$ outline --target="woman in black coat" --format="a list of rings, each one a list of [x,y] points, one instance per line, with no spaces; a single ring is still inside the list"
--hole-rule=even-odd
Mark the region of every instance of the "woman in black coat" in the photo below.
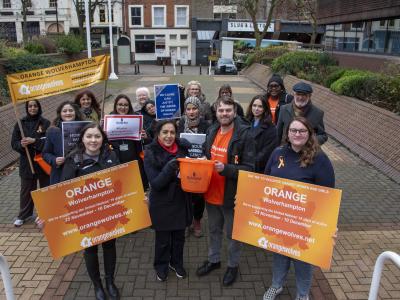
[[[99,124],[94,122],[87,125],[82,129],[77,146],[66,158],[61,175],[61,181],[72,179],[76,177],[82,176],[115,166],[119,163],[116,153],[110,149],[106,136]],[[114,283],[114,276],[116,264],[116,253],[115,238],[101,244],[103,249],[104,266],[106,287],[108,293],[111,299],[119,299],[119,293],[117,288]],[[98,245],[84,249],[84,259],[89,276],[94,286],[96,299],[107,299],[102,285],[99,268],[98,251]]]
[[[276,128],[272,123],[271,114],[269,106],[267,101],[263,101],[263,95],[256,95],[251,101],[248,107],[246,115],[246,119],[251,123],[251,129],[249,133],[253,139],[255,143],[256,150],[255,165],[255,172],[259,173],[263,173],[267,162],[272,152],[278,145],[277,133]]]
[[[20,120],[25,137],[23,139],[18,124],[15,125],[12,135],[11,145],[13,150],[17,151],[20,155],[19,166],[19,174],[21,179],[20,200],[20,210],[17,218],[14,222],[15,227],[21,227],[26,220],[33,215],[34,204],[30,192],[37,189],[37,180],[41,188],[47,186],[49,183],[49,177],[33,159],[35,155],[41,153],[45,142],[45,133],[50,124],[49,120],[42,117],[42,111],[40,103],[36,99],[25,103],[26,116]],[[26,148],[28,149],[34,169],[35,174],[32,173],[26,152]]]
[[[200,109],[201,103],[199,99],[195,96],[191,96],[186,99],[184,106],[184,114],[179,122],[178,130],[178,134],[184,133],[195,134],[205,134],[209,126],[209,123],[200,117]],[[204,198],[202,194],[190,194],[193,207],[193,211],[194,219],[189,231],[191,234],[192,232],[195,237],[199,238],[203,236],[201,228],[201,219],[202,219],[205,207],[205,203]],[[197,149],[190,149],[189,152],[189,157],[196,158],[205,156],[205,154],[203,153],[194,152],[193,150],[199,150]]]
[[[142,143],[141,141],[130,140],[126,139],[111,140],[110,143],[112,145],[113,149],[117,155],[120,162],[121,163],[129,162],[134,160],[138,160],[142,181],[143,186],[145,191],[147,189],[148,183],[146,175],[144,171],[142,158],[140,158],[140,154],[143,150]],[[130,100],[128,96],[123,94],[120,94],[115,98],[114,103],[114,110],[109,114],[114,115],[138,115],[134,111]]]
[[[186,277],[186,272],[183,266],[183,251],[185,239],[185,228],[191,224],[192,220],[191,203],[188,194],[182,190],[179,175],[178,163],[176,158],[187,156],[190,145],[186,140],[176,138],[177,129],[176,124],[173,120],[159,121],[156,127],[156,137],[152,143],[146,146],[144,162],[145,170],[150,183],[149,204],[150,215],[152,223],[152,227],[155,231],[155,248],[154,267],[156,271],[158,280],[163,281],[167,280],[169,268],[175,272],[178,278],[182,278]]]

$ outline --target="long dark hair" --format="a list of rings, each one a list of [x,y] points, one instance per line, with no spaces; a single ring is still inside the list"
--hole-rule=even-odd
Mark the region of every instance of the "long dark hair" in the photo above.
[[[74,102],[68,101],[64,101],[57,107],[56,112],[56,117],[53,121],[52,125],[60,128],[62,120],[61,117],[61,112],[64,106],[68,105],[72,106],[75,112],[75,121],[80,121],[82,120],[82,116],[78,106],[73,103]]]
[[[35,99],[36,100],[30,100],[25,102],[25,108],[27,117],[33,117],[29,114],[28,110],[29,102],[33,102],[32,101],[36,103],[38,107],[38,111],[37,115],[34,116],[40,117],[42,114],[42,109],[41,105],[39,101]]]
[[[127,95],[123,94],[118,94],[114,101],[113,112],[112,110],[111,114],[118,114],[117,111],[117,105],[119,100],[122,99],[126,99],[128,101],[129,107],[128,112],[127,114],[129,115],[134,113],[134,111],[131,102],[130,98]]]
[[[268,101],[265,101],[263,96],[261,95],[257,95],[252,98],[252,99],[249,105],[248,106],[246,113],[246,119],[251,122],[254,120],[254,115],[252,111],[252,107],[253,103],[257,100],[260,100],[262,104],[264,111],[261,117],[261,122],[271,125],[272,123],[272,116],[270,108]]]
[[[306,118],[302,117],[295,117],[288,125],[285,131],[285,140],[287,144],[290,144],[289,137],[289,130],[290,126],[293,122],[297,121],[303,124],[307,128],[309,136],[307,142],[303,147],[300,152],[300,167],[306,167],[313,163],[315,158],[319,151],[321,151],[320,147],[317,140],[315,132],[310,123]]]
[[[80,103],[80,99],[85,95],[87,95],[91,100],[91,107],[97,114],[100,118],[101,112],[101,110],[98,102],[94,94],[89,90],[85,90],[76,95],[74,102],[78,107],[81,107]]]
[[[100,154],[102,154],[105,150],[109,149],[109,145],[107,136],[106,134],[101,127],[97,122],[92,122],[83,127],[80,133],[79,139],[77,144],[75,153],[83,154],[86,150],[84,145],[83,140],[84,135],[88,129],[98,129],[100,132],[102,136],[103,140],[102,145],[100,149]]]

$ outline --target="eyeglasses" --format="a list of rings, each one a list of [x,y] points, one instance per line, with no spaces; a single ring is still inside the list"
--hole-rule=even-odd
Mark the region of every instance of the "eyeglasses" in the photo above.
[[[294,134],[299,133],[300,135],[304,135],[308,133],[308,130],[306,129],[302,129],[290,128],[289,131],[289,133],[296,135]]]
[[[281,86],[277,84],[271,84],[267,87],[272,88],[278,88]]]

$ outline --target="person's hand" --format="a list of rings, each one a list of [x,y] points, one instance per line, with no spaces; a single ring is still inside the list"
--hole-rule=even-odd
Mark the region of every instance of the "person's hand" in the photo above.
[[[333,242],[333,246],[337,245],[336,244],[338,229],[337,227],[333,236],[332,235]]]
[[[141,135],[141,139],[147,139],[148,137],[148,136],[145,130],[143,129],[142,128]]]
[[[28,146],[29,144],[33,144],[35,141],[35,139],[30,137],[25,137],[21,139],[21,145],[24,147]]]
[[[45,224],[44,220],[43,220],[38,217],[35,219],[35,222],[37,226],[39,229],[43,229],[45,225]]]
[[[179,164],[176,158],[174,158],[170,160],[165,166],[166,169],[172,172],[173,171],[177,171],[179,167]]]
[[[59,166],[63,165],[65,161],[65,158],[63,157],[56,157],[56,165]]]
[[[218,161],[215,161],[214,167],[215,171],[219,173],[223,171],[225,166],[222,162]]]

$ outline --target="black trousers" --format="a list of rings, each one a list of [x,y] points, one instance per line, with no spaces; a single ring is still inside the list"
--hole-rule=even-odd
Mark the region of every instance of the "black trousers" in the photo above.
[[[204,198],[202,194],[191,194],[192,198],[193,212],[193,216],[195,220],[200,220],[202,219],[205,208],[205,202]]]
[[[168,270],[168,265],[170,264],[175,267],[179,266],[183,266],[183,252],[185,240],[185,230],[167,231],[155,231],[155,248],[154,267],[156,271],[165,272]]]
[[[86,266],[89,276],[91,280],[95,285],[101,283],[98,255],[98,245],[97,245],[84,249],[84,257]],[[115,244],[117,240],[113,239],[103,243],[102,242],[104,264],[105,276],[106,280],[113,280],[115,271],[116,261],[116,248]]]
[[[37,182],[39,182],[40,189],[49,185],[49,176],[45,174],[40,174],[35,178],[30,179],[22,178],[21,177],[20,200],[20,210],[18,216],[19,219],[24,220],[32,216],[33,214],[34,205],[33,200],[31,196],[31,191],[37,190]]]

